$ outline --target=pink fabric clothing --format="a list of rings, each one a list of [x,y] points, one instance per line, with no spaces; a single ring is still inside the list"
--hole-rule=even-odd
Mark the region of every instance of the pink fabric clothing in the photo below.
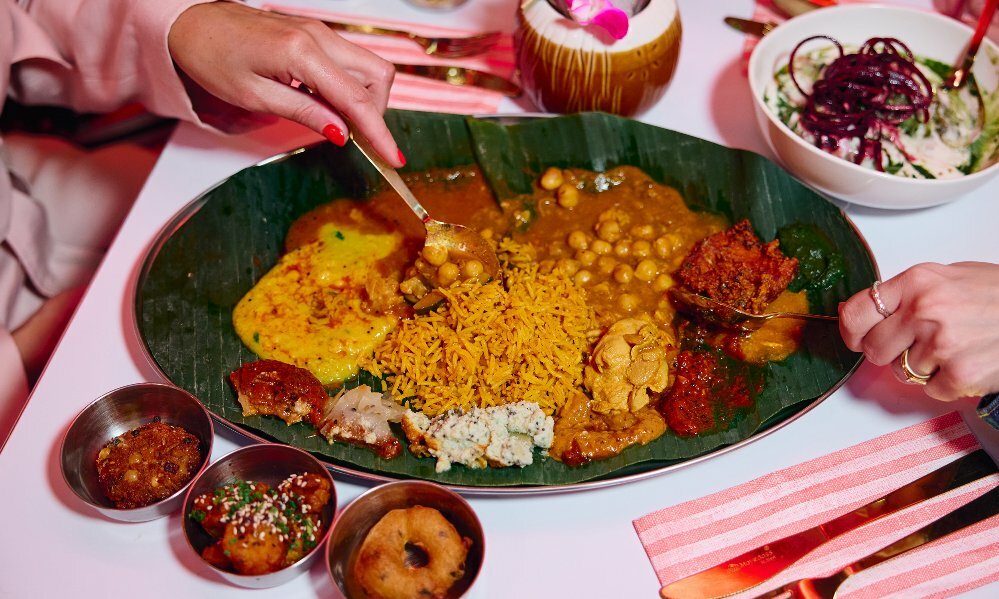
[[[25,104],[66,106],[81,112],[107,112],[129,102],[138,102],[159,115],[200,122],[168,52],[167,35],[174,21],[187,8],[210,0],[0,0],[0,90],[3,98],[12,97]],[[13,182],[6,164],[0,171],[0,445],[27,395],[27,382],[10,333],[26,318],[20,298],[27,289],[43,299],[85,282],[96,268],[104,248],[95,246],[88,229],[103,225],[99,222],[72,223],[83,230],[67,236],[67,226],[57,226],[52,204],[40,201],[24,186]],[[87,189],[72,191],[86,198]],[[3,142],[0,138],[0,159],[4,156]]]

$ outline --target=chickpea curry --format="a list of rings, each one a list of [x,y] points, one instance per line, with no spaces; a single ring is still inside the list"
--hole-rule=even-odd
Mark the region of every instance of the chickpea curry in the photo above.
[[[440,321],[448,303],[470,285],[484,285],[508,275],[510,268],[526,268],[531,276],[559,279],[584,298],[591,329],[585,332],[586,346],[573,367],[550,375],[570,382],[574,391],[554,406],[541,406],[555,423],[548,455],[567,464],[576,465],[613,456],[632,445],[648,443],[669,431],[682,437],[726,429],[741,411],[751,409],[760,385],[746,365],[783,360],[799,347],[803,326],[800,321],[775,319],[751,334],[719,330],[688,320],[671,304],[667,291],[677,284],[707,294],[736,293],[755,311],[809,311],[805,292],[787,290],[798,269],[798,259],[783,254],[777,241],[765,243],[757,238],[749,221],[731,224],[721,215],[691,210],[677,190],[661,184],[635,167],[622,166],[599,173],[570,168],[548,168],[539,178],[531,195],[497,202],[477,167],[409,173],[406,181],[430,213],[442,221],[459,223],[477,231],[497,248],[504,270],[495,279],[476,258],[424,242],[424,225],[402,206],[392,189],[382,190],[366,201],[336,201],[319,206],[298,219],[288,231],[285,248],[289,251],[329,238],[332,230],[350,235],[396,235],[396,243],[349,278],[364,310],[383,324],[368,347],[379,347],[408,321],[426,313]],[[240,334],[248,345],[272,334],[255,323]],[[444,356],[434,368],[455,369],[452,357]],[[351,373],[345,370],[338,379],[322,383],[334,389]],[[370,363],[362,357],[356,361],[366,369]],[[530,384],[544,387],[544,379]]]

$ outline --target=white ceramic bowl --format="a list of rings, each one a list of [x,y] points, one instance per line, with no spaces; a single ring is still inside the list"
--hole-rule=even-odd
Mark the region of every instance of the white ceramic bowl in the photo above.
[[[917,55],[953,64],[961,55],[973,33],[967,25],[940,14],[898,7],[860,4],[841,6],[812,11],[783,23],[758,42],[751,55],[748,74],[758,124],[773,151],[786,169],[805,183],[835,198],[866,206],[890,209],[909,209],[927,207],[952,201],[993,179],[999,172],[999,163],[961,178],[926,180],[895,176],[859,166],[820,150],[791,131],[765,105],[763,99],[768,83],[777,69],[787,64],[790,52],[802,40],[814,35],[829,35],[844,44],[859,45],[871,37],[895,37],[907,45]],[[986,38],[980,50],[973,72],[981,88],[992,92],[999,86],[999,72],[994,61],[999,55],[999,46]]]

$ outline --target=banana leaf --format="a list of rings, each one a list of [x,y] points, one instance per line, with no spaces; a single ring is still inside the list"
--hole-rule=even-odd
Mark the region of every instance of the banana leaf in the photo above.
[[[330,445],[307,424],[286,425],[273,417],[244,417],[226,376],[236,367],[257,357],[240,343],[231,323],[231,310],[240,298],[278,260],[287,228],[300,215],[319,204],[341,197],[365,198],[384,184],[356,149],[319,144],[239,172],[197,198],[166,227],[147,258],[136,286],[135,313],[141,337],[155,364],[171,382],[194,393],[220,421],[253,437],[286,443],[311,451],[335,470],[379,478],[422,478],[453,486],[517,490],[527,487],[564,486],[655,471],[745,440],[794,416],[838,387],[858,365],[860,357],[844,347],[834,324],[808,325],[801,349],[785,360],[758,368],[755,374],[764,382],[753,409],[740,414],[728,429],[694,437],[679,437],[670,432],[645,446],[630,448],[610,459],[572,468],[539,454],[529,468],[473,469],[457,466],[447,473],[436,473],[433,458],[417,459],[407,452],[389,461],[366,449],[339,443]],[[406,171],[478,163],[499,199],[531,191],[531,183],[547,166],[578,167],[598,171],[621,165],[637,166],[661,182],[678,188],[693,208],[724,213],[732,222],[748,216],[761,238],[771,240],[784,225],[803,223],[818,227],[842,254],[847,272],[834,286],[810,295],[814,310],[834,314],[838,303],[873,282],[877,270],[865,244],[840,210],[763,157],[619,117],[596,113],[534,119],[493,120],[432,113],[389,111],[387,120],[409,162]],[[367,383],[377,387],[381,382],[363,372],[348,384]]]

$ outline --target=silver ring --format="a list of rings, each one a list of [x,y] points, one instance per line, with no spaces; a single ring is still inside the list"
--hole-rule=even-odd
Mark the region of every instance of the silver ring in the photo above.
[[[869,293],[875,305],[877,312],[885,318],[891,317],[892,312],[887,309],[880,296],[879,289],[881,282],[877,280],[875,280],[870,288]]]
[[[922,374],[913,370],[909,364],[908,359],[908,348],[901,353],[900,364],[901,368],[907,383],[911,384],[926,385],[932,376],[932,374]]]

